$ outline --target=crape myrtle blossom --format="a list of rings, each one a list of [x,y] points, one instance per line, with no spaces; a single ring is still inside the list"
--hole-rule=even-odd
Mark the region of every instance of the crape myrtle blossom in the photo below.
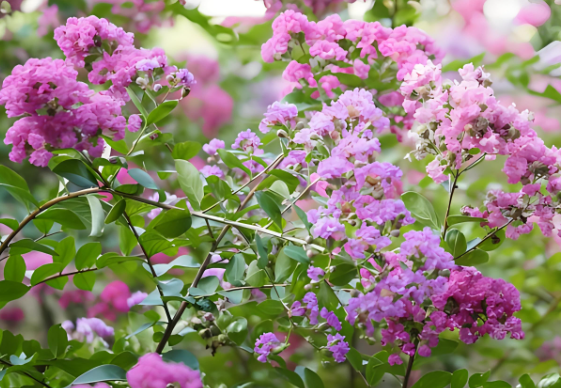
[[[256,354],[258,354],[257,360],[263,363],[267,362],[267,358],[271,353],[275,354],[282,350],[282,345],[274,333],[269,332],[261,335],[256,342],[254,350]]]
[[[79,341],[85,341],[91,343],[97,338],[101,339],[105,343],[103,340],[114,335],[114,329],[111,327],[106,325],[101,319],[95,318],[78,318],[75,325],[70,321],[66,321],[62,323],[62,327],[67,331],[69,339],[75,339]]]
[[[139,115],[132,115],[128,120],[122,115],[121,108],[130,98],[125,88],[134,81],[144,88],[149,87],[146,76],[150,79],[167,76],[166,81],[173,90],[188,89],[195,81],[192,75],[185,69],[180,70],[167,64],[167,58],[162,49],[138,49],[134,47],[134,35],[110,23],[105,19],[90,16],[86,18],[69,18],[66,25],[58,27],[55,31],[55,39],[66,57],[66,61],[48,58],[40,59],[31,58],[23,65],[16,66],[4,81],[0,93],[0,104],[5,105],[8,117],[20,117],[8,131],[4,143],[12,146],[10,160],[20,163],[28,157],[32,164],[43,167],[47,165],[55,149],[74,148],[80,151],[87,151],[93,158],[101,156],[105,143],[101,135],[109,137],[116,141],[124,138],[126,127],[132,132],[139,131],[142,121]],[[95,84],[113,83],[108,91],[94,92],[87,84],[77,81],[78,73],[75,68],[87,67],[89,81]]]
[[[378,22],[372,23],[354,20],[342,21],[338,14],[332,15],[318,22],[309,21],[305,15],[295,10],[289,9],[278,16],[273,23],[273,36],[262,47],[262,57],[267,62],[278,60],[291,60],[283,75],[284,79],[294,83],[295,87],[307,86],[311,88],[318,88],[318,81],[314,75],[329,70],[335,74],[340,73],[353,74],[363,79],[367,78],[373,62],[379,59],[379,54],[394,61],[397,67],[396,74],[398,80],[402,80],[413,68],[416,64],[425,64],[430,60],[438,62],[443,58],[443,52],[438,49],[431,38],[423,32],[413,27],[400,26],[394,29],[384,27]],[[331,90],[340,86],[339,81],[333,76],[323,77],[319,83],[331,99]],[[311,58],[308,63],[301,63],[292,57],[292,52],[297,46],[300,51],[304,43],[309,47],[307,51]],[[311,97],[319,98],[321,93],[317,90]],[[361,54],[356,58],[356,50]],[[341,67],[343,63],[347,63],[346,67]],[[346,43],[351,42],[351,47]]]
[[[528,111],[519,111],[514,105],[504,106],[494,95],[489,74],[481,67],[475,68],[471,63],[458,70],[462,81],[446,82],[441,80],[440,67],[429,62],[425,65],[416,65],[413,72],[406,77],[400,89],[405,98],[402,106],[414,116],[419,125],[410,133],[416,142],[416,149],[412,154],[419,160],[430,154],[436,155],[427,167],[427,173],[437,184],[446,181],[450,173],[461,170],[477,159],[493,160],[500,155],[507,156],[502,171],[507,175],[509,184],[521,183],[524,187],[517,193],[509,193],[499,190],[489,192],[483,209],[464,207],[464,214],[487,219],[482,225],[492,228],[506,226],[507,237],[516,239],[521,234],[529,233],[533,228],[533,222],[537,223],[545,236],[551,236],[555,227],[552,220],[556,213],[559,176],[561,161],[561,153],[555,146],[548,148],[532,128],[533,114]],[[545,194],[540,190],[542,182],[549,193]]]
[[[141,357],[136,365],[129,370],[126,375],[127,381],[131,388],[165,388],[172,386],[182,388],[203,388],[203,384],[201,380],[200,372],[192,369],[183,363],[169,362],[165,362],[159,354],[155,353],[148,353]]]

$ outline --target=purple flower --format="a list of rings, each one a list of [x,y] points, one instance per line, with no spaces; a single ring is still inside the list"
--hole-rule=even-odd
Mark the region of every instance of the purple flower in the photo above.
[[[134,114],[129,117],[128,122],[128,130],[133,133],[138,131],[140,128],[142,123],[142,119],[139,114]]]
[[[216,155],[218,149],[224,149],[225,145],[224,141],[217,139],[213,139],[207,144],[203,145],[203,151],[210,155]]]
[[[272,105],[268,106],[267,112],[264,115],[264,119],[260,122],[259,126],[259,130],[263,133],[268,133],[270,130],[269,126],[278,125],[283,125],[292,124],[294,120],[298,115],[298,110],[296,106],[292,104],[282,103],[278,102],[274,102]]]
[[[245,152],[249,153],[253,153],[257,155],[264,152],[258,148],[261,146],[261,142],[258,136],[249,129],[246,130],[239,133],[233,145],[232,144],[232,149],[241,149]]]
[[[335,330],[339,331],[342,329],[342,325],[337,317],[334,312],[326,310],[328,309],[324,307],[323,307],[320,313],[321,317],[327,320],[328,325],[334,328],[335,328]]]
[[[139,291],[138,291],[134,293],[127,299],[127,304],[130,308],[141,303],[148,295],[149,294]]]
[[[273,349],[281,345],[281,342],[277,338],[274,333],[269,332],[261,335],[257,341],[256,341],[254,349],[255,353],[259,355],[257,360],[263,363],[267,363],[267,358],[270,354]]]
[[[177,85],[189,88],[193,86],[196,82],[194,75],[191,73],[186,69],[181,69],[176,72],[175,76],[176,76],[178,82]]]
[[[311,266],[307,269],[307,273],[308,277],[313,281],[311,282],[318,282],[320,281],[320,277],[323,277],[325,274],[324,270],[320,268]]]
[[[201,174],[206,178],[212,175],[216,176],[220,178],[224,178],[224,174],[222,170],[218,166],[214,165],[205,165],[200,171]]]
[[[317,173],[323,178],[331,179],[334,178],[339,178],[346,173],[354,169],[354,165],[345,159],[340,157],[332,156],[324,160],[319,163]]]
[[[328,335],[327,337],[328,343],[326,348],[333,353],[333,356],[336,362],[341,363],[346,360],[346,354],[349,352],[350,348],[348,343],[343,340],[346,338],[338,333],[335,335]]]

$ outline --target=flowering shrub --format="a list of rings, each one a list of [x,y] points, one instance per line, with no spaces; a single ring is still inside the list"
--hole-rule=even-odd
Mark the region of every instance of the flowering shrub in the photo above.
[[[272,35],[260,48],[264,63],[285,62],[282,78],[289,83],[282,100],[271,103],[255,128],[240,129],[231,143],[215,137],[203,145],[193,141],[179,142],[160,125],[173,120],[179,100],[191,117],[208,117],[203,133],[215,133],[224,119],[189,109],[193,94],[211,108],[214,101],[205,92],[218,77],[214,61],[193,60],[199,80],[189,70],[173,65],[161,48],[137,48],[134,35],[100,16],[72,17],[54,30],[54,39],[66,59],[31,59],[13,69],[0,90],[0,102],[14,121],[5,138],[11,162],[28,162],[59,179],[47,197],[39,201],[21,176],[6,166],[0,166],[0,186],[28,209],[24,217],[1,218],[0,260],[5,262],[0,288],[2,307],[33,294],[45,310],[45,295],[56,294],[63,310],[74,304],[83,307],[80,316],[54,317],[44,342],[2,331],[0,386],[174,388],[226,387],[224,353],[234,348],[246,370],[251,363],[262,374],[249,372],[232,387],[271,386],[323,387],[321,371],[296,354],[300,349],[334,368],[349,365],[352,386],[386,386],[383,380],[391,375],[400,387],[465,387],[502,387],[511,385],[449,364],[445,370],[418,374],[417,369],[460,346],[504,340],[522,341],[541,321],[523,331],[524,310],[519,290],[510,282],[479,268],[502,243],[531,233],[535,222],[545,237],[561,236],[555,217],[559,208],[561,152],[554,146],[548,147],[533,128],[533,114],[502,103],[495,95],[489,73],[470,62],[459,66],[455,81],[442,80],[443,50],[422,30],[404,25],[390,28],[377,21],[342,20],[336,13],[314,22],[300,11],[307,8],[319,15],[336,9],[342,2],[304,1],[300,3],[265,1],[270,15],[287,8],[272,21]],[[479,202],[458,207],[454,199],[476,167],[504,157],[503,175],[514,190],[480,188]],[[446,204],[437,207],[417,190],[403,191],[408,164],[425,160],[425,187],[446,191]],[[141,13],[135,28],[146,33],[160,11],[178,10],[179,3],[134,1]],[[205,353],[218,359],[222,366],[219,371],[203,363]],[[111,10],[128,15],[129,4],[114,0]],[[547,375],[541,386],[561,385],[559,375]],[[22,321],[23,310],[6,310],[12,322]],[[521,387],[536,387],[527,373],[520,378]],[[148,153],[152,149],[165,160],[163,169]],[[185,349],[187,343],[199,345],[198,352]],[[141,289],[139,279],[147,279],[150,288]],[[100,282],[99,276],[108,275],[112,282]],[[219,30],[201,19],[206,29]]]

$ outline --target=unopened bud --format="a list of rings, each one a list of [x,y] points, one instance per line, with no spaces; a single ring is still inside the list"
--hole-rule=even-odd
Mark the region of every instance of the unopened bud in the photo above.
[[[392,237],[396,238],[400,236],[400,230],[396,229],[395,229],[390,232],[391,237]]]
[[[162,89],[162,85],[160,84],[156,84],[153,86],[153,90],[156,92],[157,92]]]
[[[148,81],[142,77],[138,77],[135,82],[136,82],[137,86],[138,85],[143,89],[145,89],[147,87],[148,83]]]
[[[186,87],[182,89],[182,98],[183,98],[187,97],[190,93],[190,88]]]
[[[304,288],[306,291],[310,291],[313,287],[312,284],[306,284],[304,287]]]
[[[312,258],[313,258],[315,254],[314,254],[313,250],[309,249],[306,252],[307,257],[311,259]]]
[[[280,138],[288,138],[288,134],[285,130],[281,129],[280,128],[277,132],[277,136]]]

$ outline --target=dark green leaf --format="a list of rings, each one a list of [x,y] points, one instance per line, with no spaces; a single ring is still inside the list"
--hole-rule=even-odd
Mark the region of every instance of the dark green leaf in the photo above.
[[[465,252],[467,248],[467,243],[464,235],[459,230],[455,229],[450,229],[446,234],[446,242],[450,249],[450,253],[455,257],[457,257]]]
[[[105,220],[105,224],[109,224],[117,220],[122,215],[126,208],[126,202],[123,198],[114,205],[107,215],[107,216]]]
[[[178,100],[170,100],[164,102],[151,112],[149,113],[146,126],[157,123],[169,115],[178,104]]]
[[[68,159],[60,163],[53,168],[53,172],[67,179],[71,182],[80,187],[86,188],[93,187],[98,187],[98,183],[96,178],[83,162],[79,160],[75,159]]]
[[[35,219],[53,221],[59,224],[64,227],[67,227],[72,229],[81,230],[86,229],[86,227],[80,218],[73,212],[67,209],[61,208],[51,208],[39,214]],[[93,225],[92,228],[93,231]]]
[[[469,63],[474,63],[472,64],[476,67],[480,65],[485,55],[485,52],[466,60],[456,60],[452,61],[446,65],[443,66],[442,70],[443,74],[445,72],[456,71],[460,69],[465,65]]]
[[[313,225],[308,221],[306,213],[296,205],[293,205],[293,208],[296,212],[300,220],[302,221],[308,232],[309,234],[311,230],[311,228]]]
[[[329,279],[330,283],[336,286],[343,286],[349,283],[353,278],[357,276],[357,269],[354,265],[350,264],[341,264],[336,266],[335,270],[330,274]]]
[[[48,254],[52,256],[56,256],[59,255],[55,251],[48,247],[44,245],[34,241],[30,239],[22,239],[10,244],[10,254],[20,254],[27,253],[31,251],[39,251]]]
[[[503,229],[498,231],[492,236],[493,237],[488,238],[479,245],[478,248],[483,250],[486,251],[491,251],[496,249],[501,246],[505,239],[506,239],[505,234],[505,230]]]
[[[151,231],[147,231],[140,236],[140,241],[145,250],[149,257],[151,257],[156,254],[162,252],[172,247],[172,244],[166,239],[159,234]]]
[[[298,375],[302,378],[305,384],[306,388],[324,388],[323,380],[318,376],[315,372],[308,368],[302,366],[298,366],[295,370]]]
[[[338,307],[339,301],[336,295],[331,287],[324,280],[320,284],[320,289],[318,295],[318,300],[320,307],[326,307],[329,311],[333,311]]]
[[[0,224],[2,224],[7,226],[11,229],[13,230],[17,230],[19,226],[18,220],[6,218],[2,218],[1,220],[0,218]]]
[[[167,361],[170,362],[182,363],[186,365],[192,369],[197,370],[199,369],[199,363],[196,357],[190,352],[186,350],[180,349],[176,349],[162,354],[162,358]]]
[[[281,368],[274,368],[274,371],[281,377],[293,385],[299,388],[306,388],[300,376],[296,373],[287,369]]]
[[[483,264],[489,261],[489,254],[481,249],[476,249],[456,260],[455,261],[456,265],[474,266],[479,264]]]
[[[275,275],[275,282],[279,283],[283,282],[291,276],[295,269],[297,264],[295,260],[290,259],[286,253],[284,252],[285,248],[283,248],[279,253],[276,258],[274,271]]]
[[[4,165],[0,165],[0,187],[4,188],[17,200],[21,202],[27,206],[30,204],[37,206],[39,205],[35,198],[33,197],[25,180],[15,172]]]
[[[265,192],[256,192],[255,195],[260,206],[276,225],[281,229],[283,228],[282,223],[282,216],[281,211],[275,200],[273,198],[271,193]]]
[[[423,376],[414,384],[412,388],[443,388],[450,384],[452,374],[450,372],[440,371],[434,371],[428,373]]]
[[[157,190],[159,189],[152,178],[148,173],[143,170],[136,168],[134,168],[127,171],[130,176],[138,183],[144,187],[150,189]]]
[[[289,245],[284,248],[284,252],[286,255],[292,259],[305,265],[307,265],[310,263],[310,259],[307,257],[306,253],[302,247],[293,245]]]
[[[31,285],[33,286],[54,275],[60,273],[64,269],[61,263],[55,262],[56,263],[51,263],[43,265],[36,269],[33,273],[31,279]]]
[[[148,117],[148,113],[142,104],[140,100],[136,94],[131,88],[127,88],[127,91],[133,103],[139,111],[145,118]]]
[[[495,381],[491,382],[487,382],[483,384],[483,388],[512,388],[512,387],[509,383],[502,381]]]
[[[108,381],[126,381],[126,371],[119,367],[115,365],[107,364],[109,365],[104,365],[94,368],[80,376],[72,382],[72,385],[85,384],[95,383],[99,382]]]
[[[353,368],[357,371],[362,372],[363,362],[363,358],[361,354],[354,348],[350,348],[350,349],[346,356],[348,361],[350,362]]]
[[[257,265],[259,269],[264,269],[267,265],[269,261],[267,252],[259,235],[256,232],[255,237],[255,238],[257,249],[257,251],[259,256]]]
[[[170,209],[164,211],[161,217],[158,217],[157,223],[153,228],[165,237],[170,238],[174,238],[183,234],[191,228],[192,220],[189,210]]]

